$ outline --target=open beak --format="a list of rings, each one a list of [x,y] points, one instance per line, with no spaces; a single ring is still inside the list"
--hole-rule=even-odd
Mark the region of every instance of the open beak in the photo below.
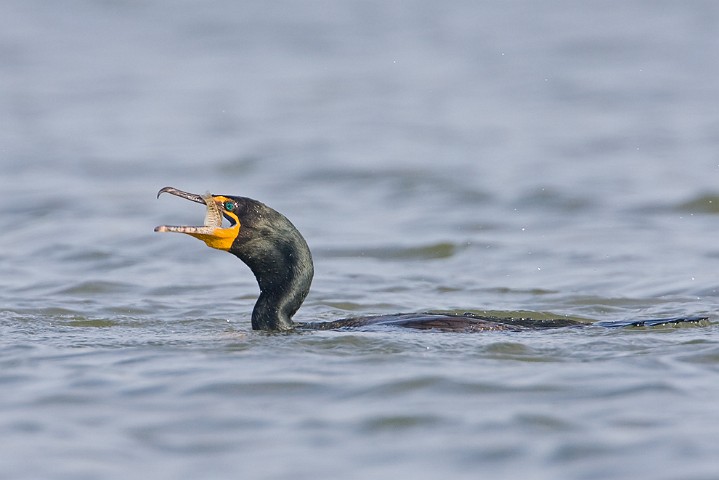
[[[240,223],[236,215],[228,212],[224,214],[232,224],[227,228],[222,228],[223,211],[220,206],[226,197],[214,196],[210,194],[200,195],[187,192],[171,187],[164,187],[157,193],[158,198],[163,193],[168,193],[198,203],[206,205],[206,212],[203,226],[180,226],[162,225],[155,227],[154,232],[175,232],[188,234],[203,241],[210,247],[228,251],[239,233]]]
[[[211,235],[216,229],[221,228],[222,222],[222,214],[217,204],[210,193],[203,196],[186,192],[170,187],[165,187],[158,192],[158,198],[163,193],[167,193],[199,203],[207,205],[204,223],[202,226],[176,226],[162,225],[155,228],[155,232],[174,232],[190,234],[200,234]]]

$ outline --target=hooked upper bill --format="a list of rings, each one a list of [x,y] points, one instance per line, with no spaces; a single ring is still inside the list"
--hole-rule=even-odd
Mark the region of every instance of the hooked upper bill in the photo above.
[[[200,195],[187,192],[171,187],[165,187],[158,192],[158,198],[163,193],[167,193],[199,203],[206,205],[205,219],[202,226],[182,226],[162,225],[155,227],[154,232],[175,232],[188,234],[203,241],[210,247],[228,251],[239,233],[240,223],[235,213],[225,210],[221,206],[231,200],[227,197],[221,196],[214,196],[210,194]],[[231,222],[230,227],[222,228],[223,215]]]

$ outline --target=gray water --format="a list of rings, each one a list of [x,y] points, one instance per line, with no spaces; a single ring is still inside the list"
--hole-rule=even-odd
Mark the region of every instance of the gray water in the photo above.
[[[719,282],[716,234],[719,209],[719,3],[711,1],[342,1],[264,2],[4,0],[0,6],[0,384],[0,479],[315,479],[322,478],[719,479]],[[200,193],[235,194],[257,198],[286,214],[306,236],[315,256],[316,278],[299,320],[327,320],[356,315],[434,310],[565,316],[601,321],[691,314],[711,317],[706,324],[617,330],[596,327],[471,335],[393,330],[270,334],[252,332],[248,318],[258,291],[252,275],[237,259],[186,236],[152,233],[155,225],[201,222],[203,207],[155,192],[166,185]]]

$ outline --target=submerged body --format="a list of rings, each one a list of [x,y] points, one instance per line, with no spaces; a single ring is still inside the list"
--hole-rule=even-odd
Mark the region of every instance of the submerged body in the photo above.
[[[479,315],[468,312],[462,314],[425,312],[427,313],[405,313],[341,319],[336,321],[320,322],[295,323],[296,328],[318,330],[352,329],[376,327],[389,327],[408,328],[418,330],[427,330],[469,333],[484,331],[515,331],[529,329],[540,329],[590,325],[590,323],[569,319],[535,319],[520,317],[499,317]]]
[[[293,322],[296,329],[321,330],[364,329],[382,327],[394,327],[445,332],[470,333],[488,331],[510,331],[537,330],[568,327],[584,327],[592,325],[609,328],[656,326],[661,325],[706,321],[708,317],[696,316],[689,316],[653,319],[614,321],[593,322],[576,320],[567,318],[556,318],[542,319],[526,317],[502,317],[476,314],[469,312],[460,314],[428,312],[424,313],[409,313],[349,318],[332,321],[320,322]]]
[[[252,312],[252,328],[256,330],[281,331],[300,329],[329,330],[378,326],[399,327],[426,330],[468,332],[552,328],[572,326],[584,326],[590,323],[567,319],[540,320],[528,318],[504,318],[467,313],[463,314],[432,313],[404,314],[351,318],[327,322],[293,322],[292,317],[300,307],[309,292],[314,270],[310,249],[301,234],[285,216],[256,200],[237,196],[192,194],[170,187],[164,187],[157,194],[167,193],[206,205],[205,223],[201,226],[157,226],[154,231],[184,233],[202,240],[210,247],[227,251],[242,260],[254,273],[260,289],[260,294]],[[600,326],[637,326],[707,320],[705,317],[676,317],[663,319],[616,322],[599,322]],[[223,216],[231,224],[225,228],[221,227]]]

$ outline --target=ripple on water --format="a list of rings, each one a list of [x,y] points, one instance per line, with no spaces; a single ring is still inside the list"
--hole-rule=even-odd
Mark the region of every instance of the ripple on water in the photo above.
[[[319,382],[300,381],[287,379],[289,380],[263,381],[247,381],[239,382],[235,381],[211,382],[193,387],[184,392],[184,395],[192,397],[193,396],[239,395],[248,396],[274,396],[278,395],[283,397],[292,396],[304,396],[326,391],[327,387]]]
[[[511,342],[494,342],[484,347],[484,352],[492,357],[502,359],[525,359],[529,357],[534,358],[540,355],[537,350],[523,343]]]
[[[330,353],[332,356],[347,357],[351,359],[361,357],[366,361],[386,362],[390,355],[404,355],[410,352],[416,352],[425,349],[415,339],[402,335],[403,332],[398,332],[398,335],[379,335],[373,332],[348,332],[319,331],[303,333],[296,346],[306,352],[325,355]]]
[[[260,422],[233,419],[226,416],[214,417],[210,414],[200,414],[186,419],[178,419],[171,421],[149,422],[127,428],[129,437],[145,447],[164,452],[186,455],[218,454],[222,452],[235,451],[238,447],[236,438],[232,433],[265,426]],[[188,432],[193,432],[189,436]]]
[[[527,429],[542,432],[565,432],[576,431],[581,428],[577,423],[570,421],[558,415],[554,415],[539,413],[528,413],[524,412],[518,414],[513,418],[512,423]]]
[[[676,356],[675,358],[684,362],[701,365],[715,370],[719,370],[719,345],[713,341],[705,339],[699,339],[683,344],[690,349],[691,353],[682,353]]]
[[[446,418],[436,415],[387,414],[364,419],[358,429],[367,434],[375,434],[387,432],[395,434],[410,430],[428,428],[439,425],[446,426]]]
[[[683,212],[713,214],[719,214],[719,195],[712,193],[705,193],[683,202],[679,203],[676,207],[676,209]]]
[[[394,246],[372,247],[342,248],[330,249],[326,248],[318,250],[318,253],[329,258],[371,258],[381,260],[400,260],[404,261],[421,260],[443,259],[452,257],[468,247],[465,245],[449,242],[439,242],[425,245],[413,246]]]
[[[55,293],[62,295],[68,295],[81,296],[103,294],[112,294],[126,292],[136,291],[137,287],[131,283],[102,280],[87,280],[76,282],[68,286],[64,286],[58,289]]]

